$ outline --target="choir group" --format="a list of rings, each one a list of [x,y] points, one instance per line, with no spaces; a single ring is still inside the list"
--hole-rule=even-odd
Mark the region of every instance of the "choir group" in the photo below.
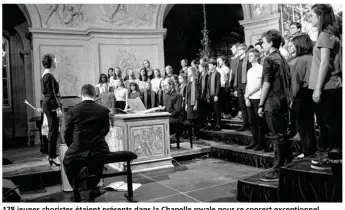
[[[96,88],[99,95],[110,94],[114,97],[114,102],[107,105],[121,109],[128,109],[127,99],[140,98],[147,109],[164,105],[166,94],[164,90],[164,80],[173,79],[175,91],[182,95],[182,112],[183,120],[190,122],[193,126],[193,132],[185,135],[193,135],[194,140],[200,138],[199,129],[210,130],[221,130],[221,118],[231,118],[230,98],[233,94],[238,100],[238,115],[233,117],[244,121],[239,131],[250,129],[253,136],[251,144],[245,148],[256,151],[263,150],[267,152],[274,150],[275,156],[275,163],[274,170],[263,177],[261,181],[277,181],[279,176],[279,168],[293,160],[292,152],[289,143],[289,139],[295,136],[297,130],[302,144],[302,153],[296,158],[303,158],[319,151],[328,151],[310,163],[312,168],[321,170],[328,168],[328,159],[341,159],[342,131],[342,51],[341,18],[334,14],[331,6],[326,4],[316,4],[312,6],[311,19],[313,26],[318,28],[318,36],[316,41],[312,41],[309,35],[301,32],[301,24],[297,22],[290,23],[290,36],[284,39],[279,31],[273,29],[263,33],[261,40],[253,46],[248,46],[243,43],[237,43],[232,46],[232,57],[221,56],[210,58],[203,58],[192,61],[190,67],[187,59],[181,59],[181,68],[177,75],[170,64],[166,66],[164,76],[159,69],[153,69],[147,59],[144,63],[137,76],[132,69],[109,68],[108,75],[101,74]],[[315,128],[315,117],[320,130],[320,136],[316,139]],[[271,147],[267,142],[272,142]]]

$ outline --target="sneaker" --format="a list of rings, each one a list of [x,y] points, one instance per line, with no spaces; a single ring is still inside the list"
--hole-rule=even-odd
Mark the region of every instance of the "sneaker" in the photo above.
[[[311,168],[318,170],[331,170],[331,168],[329,164],[327,159],[323,159],[325,160],[319,161],[319,162],[315,164],[311,164]]]
[[[278,173],[274,171],[269,171],[271,172],[268,172],[265,176],[260,178],[261,181],[268,182],[274,182],[279,181],[279,173]]]
[[[325,154],[319,154],[319,157],[315,158],[316,159],[311,160],[311,164],[316,165],[320,162],[324,162],[324,160],[328,158],[328,157],[327,153],[323,153]]]

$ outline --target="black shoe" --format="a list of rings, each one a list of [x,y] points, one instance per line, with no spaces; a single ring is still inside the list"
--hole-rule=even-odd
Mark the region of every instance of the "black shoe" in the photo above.
[[[259,151],[264,149],[262,146],[258,145],[256,145],[253,149],[253,151]]]
[[[221,130],[221,127],[217,125],[218,126],[216,126],[211,130],[213,131],[217,131]]]
[[[106,191],[102,189],[98,189],[100,188],[94,190],[90,190],[89,193],[89,201],[94,201],[94,199],[106,193]]]
[[[328,155],[329,159],[336,160],[342,159],[342,153],[341,148],[335,148],[331,150],[328,152]]]
[[[61,164],[59,158],[58,157],[53,159],[52,158],[48,158],[48,159],[50,166],[56,165],[54,166],[60,166]]]
[[[79,193],[77,195],[73,194],[71,195],[70,200],[72,202],[81,202],[81,197]]]
[[[269,171],[271,172],[268,172],[265,176],[260,178],[261,181],[268,182],[272,182],[279,181],[279,173],[278,173],[274,171]]]
[[[247,146],[246,145],[245,149],[252,149],[257,146],[255,145],[257,144],[251,144]]]
[[[236,130],[239,131],[244,131],[248,130],[248,126],[243,125],[243,126]]]

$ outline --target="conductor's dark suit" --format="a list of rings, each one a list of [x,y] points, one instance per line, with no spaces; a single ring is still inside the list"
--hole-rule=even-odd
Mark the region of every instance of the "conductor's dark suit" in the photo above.
[[[68,111],[64,136],[68,149],[65,154],[63,162],[66,172],[67,177],[72,187],[73,185],[73,178],[79,175],[81,169],[79,165],[75,163],[80,159],[86,159],[95,157],[100,154],[109,152],[109,148],[105,140],[105,137],[109,130],[109,111],[107,108],[100,105],[91,100],[85,100],[80,103]],[[103,165],[97,165],[90,170],[93,170],[96,176],[103,172]],[[99,183],[99,179],[95,179],[95,184]]]

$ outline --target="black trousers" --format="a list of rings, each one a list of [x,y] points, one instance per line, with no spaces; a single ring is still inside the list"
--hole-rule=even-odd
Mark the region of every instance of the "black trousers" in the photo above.
[[[245,104],[244,93],[245,95],[245,90],[243,89],[237,89],[238,103],[238,104],[239,111],[242,111],[243,123],[244,126],[248,126],[249,123],[247,109]]]
[[[182,117],[174,118],[170,117],[169,120],[170,134],[174,134],[175,132],[176,136],[176,137],[180,137],[183,124],[182,126]]]
[[[229,114],[230,110],[230,88],[228,87],[221,87],[220,90],[220,95],[219,97],[220,101],[219,100],[220,105],[221,113]]]
[[[216,126],[221,126],[221,114],[220,109],[219,96],[218,98],[218,102],[214,101],[214,96],[211,96],[210,101],[210,106],[212,109],[212,113],[216,121]]]
[[[321,101],[321,106],[323,118],[326,125],[328,129],[329,140],[330,144],[330,149],[335,148],[342,148],[342,88],[337,88],[339,89],[322,90]]]
[[[323,118],[323,114],[322,112],[321,105],[314,102],[313,103],[313,110],[316,117],[316,121],[319,129],[319,132],[317,138],[317,149],[318,151],[322,151],[328,148],[329,148],[329,142],[328,129],[325,122]],[[312,93],[309,94],[313,94],[313,90],[308,90]]]
[[[199,124],[202,126],[206,126],[206,121],[208,113],[210,109],[209,104],[206,100],[199,100],[198,103]]]
[[[294,103],[295,103],[294,112],[295,110],[296,116],[296,121],[297,129],[299,133],[301,141],[302,149],[304,155],[307,156],[314,154],[316,151],[316,141],[314,117],[314,112],[312,108],[313,106],[312,92],[310,92],[307,88],[303,88],[300,92],[299,96]]]
[[[64,162],[64,167],[67,178],[69,182],[72,187],[74,192],[78,191],[80,186],[78,185],[80,184],[79,182],[75,183],[73,182],[75,178],[80,178],[81,176],[81,170],[85,167],[83,167],[76,163],[72,163],[74,162],[72,160],[71,164],[65,164]],[[104,167],[104,165],[94,163],[96,164],[90,164],[88,168],[88,175],[92,174],[96,176],[91,180],[90,179],[90,184],[89,188],[92,189],[96,189],[103,171]]]
[[[266,123],[264,119],[264,118],[259,117],[258,112],[259,105],[260,101],[260,99],[250,99],[250,104],[251,106],[247,108],[249,118],[249,122],[252,134],[252,144],[257,145],[264,146],[265,142],[265,139]]]
[[[57,144],[59,132],[59,119],[57,116],[57,115],[56,111],[52,111],[50,107],[49,106],[49,98],[48,100],[44,99],[42,105],[42,107],[43,111],[47,118],[49,131],[48,134],[48,152],[49,158],[53,159],[57,157]]]

